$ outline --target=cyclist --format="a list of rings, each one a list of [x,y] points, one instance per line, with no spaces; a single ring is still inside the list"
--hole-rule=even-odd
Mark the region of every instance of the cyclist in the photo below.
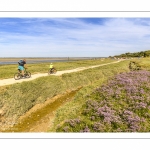
[[[24,60],[21,60],[17,63],[19,64],[18,68],[21,72],[23,77],[24,77],[24,71],[26,67],[27,69],[26,63],[26,59],[22,59]]]
[[[54,68],[53,64],[51,63],[49,67],[51,70]]]
[[[49,69],[50,67],[50,72],[53,72],[55,68],[54,67],[53,63],[50,63]]]

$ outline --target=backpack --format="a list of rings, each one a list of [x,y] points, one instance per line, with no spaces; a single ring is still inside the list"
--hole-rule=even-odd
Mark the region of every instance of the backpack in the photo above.
[[[19,65],[23,65],[23,60],[19,60],[18,63]]]

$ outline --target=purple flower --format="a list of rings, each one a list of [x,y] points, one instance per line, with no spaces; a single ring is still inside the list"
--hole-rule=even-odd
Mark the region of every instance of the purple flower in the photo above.
[[[90,132],[90,128],[89,130],[88,126],[87,126],[82,130],[79,132]]]
[[[67,126],[66,125],[63,129],[64,132],[68,132],[69,131],[69,127]]]

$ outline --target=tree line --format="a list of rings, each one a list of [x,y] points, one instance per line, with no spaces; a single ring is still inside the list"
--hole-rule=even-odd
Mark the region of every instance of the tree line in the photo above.
[[[136,57],[150,57],[150,50],[148,50],[146,51],[137,52],[131,53],[129,52],[119,55],[112,56],[118,58],[123,58]],[[111,57],[111,56],[110,55],[110,57]]]

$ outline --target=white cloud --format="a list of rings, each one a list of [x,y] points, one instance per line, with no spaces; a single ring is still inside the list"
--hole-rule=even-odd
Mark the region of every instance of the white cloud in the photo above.
[[[53,57],[75,57],[79,56],[84,57],[96,57],[96,56],[100,57],[114,55],[123,53],[128,52],[135,52],[149,49],[150,31],[150,23],[149,19],[110,18],[102,24],[84,22],[82,19],[73,19],[53,18],[49,19],[45,18],[43,19],[30,19],[22,20],[22,25],[18,31],[18,32],[14,32],[0,31],[0,41],[1,57],[13,56],[28,56],[35,57],[39,56],[46,57],[48,56]],[[19,32],[21,30],[22,28],[22,32]],[[23,26],[25,24],[27,26]]]

